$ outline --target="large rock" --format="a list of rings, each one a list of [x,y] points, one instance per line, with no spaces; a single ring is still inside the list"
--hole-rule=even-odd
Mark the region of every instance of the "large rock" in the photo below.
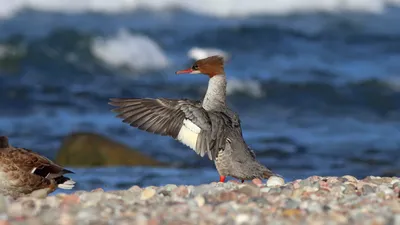
[[[56,162],[64,166],[83,166],[87,167],[94,166],[165,166],[165,164],[149,157],[136,150],[100,135],[89,133],[73,133],[65,138],[56,158]]]

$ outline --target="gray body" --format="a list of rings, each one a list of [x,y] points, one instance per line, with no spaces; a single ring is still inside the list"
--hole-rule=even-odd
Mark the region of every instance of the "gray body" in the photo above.
[[[220,74],[210,78],[207,91],[202,104],[203,108],[209,111],[216,111],[225,113],[229,117],[233,124],[233,126],[226,129],[224,134],[217,138],[222,138],[226,137],[226,141],[225,148],[220,150],[219,151],[215,160],[215,164],[218,171],[221,176],[231,176],[240,179],[247,180],[257,178],[266,178],[272,175],[272,172],[259,163],[255,158],[255,154],[248,146],[245,142],[242,135],[242,132],[239,115],[226,106],[226,89],[227,83],[225,74]]]

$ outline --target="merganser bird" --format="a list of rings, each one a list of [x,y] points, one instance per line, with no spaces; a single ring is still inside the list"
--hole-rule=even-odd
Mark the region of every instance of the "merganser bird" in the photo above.
[[[33,151],[23,148],[11,147],[6,136],[0,136],[0,194],[7,195],[17,198],[31,193],[36,190],[45,189],[48,194],[54,191],[58,188],[65,189],[73,189],[75,182],[68,178],[63,176],[65,173],[74,173],[54,163],[45,157],[33,152]]]
[[[218,56],[213,56],[196,61],[190,69],[177,71],[177,75],[185,73],[196,74],[200,73],[207,74],[210,78],[208,88],[203,102],[184,99],[175,99],[159,98],[155,99],[147,98],[112,98],[109,104],[118,108],[111,110],[117,113],[117,117],[122,118],[123,122],[142,130],[164,136],[170,136],[189,147],[202,157],[207,154],[210,160],[213,160],[220,175],[220,182],[224,182],[227,175],[243,181],[257,178],[266,179],[275,174],[257,161],[254,153],[248,146],[243,139],[239,116],[226,106],[226,81],[223,62],[223,58]]]

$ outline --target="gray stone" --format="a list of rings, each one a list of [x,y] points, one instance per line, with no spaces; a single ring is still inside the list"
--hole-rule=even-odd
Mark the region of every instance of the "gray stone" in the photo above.
[[[306,179],[299,182],[299,183],[301,187],[311,186],[311,184],[310,180]]]
[[[294,209],[299,207],[300,203],[300,202],[290,198],[286,200],[284,206],[284,208],[290,209]]]
[[[354,185],[350,184],[346,184],[344,185],[345,189],[343,192],[345,194],[352,194],[356,192],[356,187]]]
[[[254,202],[259,206],[257,207],[263,207],[268,204],[269,204],[267,200],[265,198],[257,197],[252,197],[254,198],[250,198],[249,201]]]
[[[7,211],[7,202],[6,197],[0,194],[0,213],[6,213]]]
[[[291,196],[293,192],[293,191],[294,190],[289,187],[284,187],[283,189],[282,187],[281,194],[287,196]]]
[[[367,195],[374,192],[374,188],[369,185],[366,184],[362,186],[362,193],[363,195]]]
[[[277,194],[281,193],[281,188],[277,187],[273,188],[272,187],[268,193],[271,194]]]
[[[260,192],[260,188],[250,185],[242,185],[238,190],[238,192],[243,193],[247,195],[252,197],[255,196],[259,196]]]
[[[168,191],[173,191],[176,187],[177,189],[177,185],[173,184],[168,184],[164,186],[164,189]]]
[[[382,192],[386,195],[390,195],[394,194],[394,191],[385,185],[379,185],[377,188],[377,192]]]

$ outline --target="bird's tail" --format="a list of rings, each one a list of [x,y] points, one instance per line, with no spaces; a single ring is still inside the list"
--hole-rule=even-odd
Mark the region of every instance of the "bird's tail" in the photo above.
[[[9,139],[5,136],[0,136],[0,148],[6,148],[10,147],[8,140]]]

